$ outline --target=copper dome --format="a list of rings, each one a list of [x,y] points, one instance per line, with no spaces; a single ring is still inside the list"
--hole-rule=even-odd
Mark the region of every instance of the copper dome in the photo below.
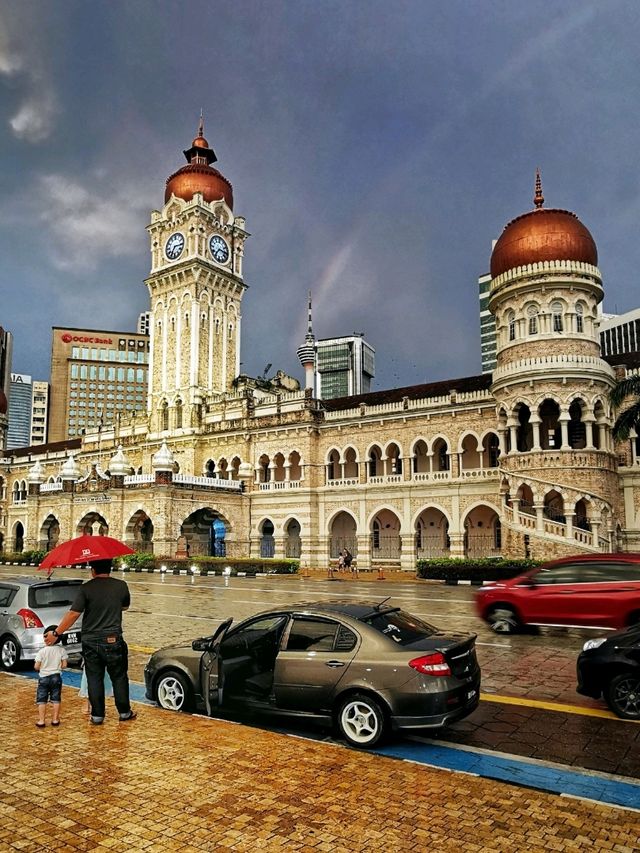
[[[195,164],[191,163],[181,168],[167,179],[165,194],[165,203],[170,199],[172,194],[187,201],[191,200],[196,192],[201,192],[206,203],[223,199],[232,210],[233,206],[233,192],[232,185],[218,170],[205,164]]]
[[[507,225],[496,243],[491,256],[491,277],[495,278],[510,269],[544,261],[576,261],[596,266],[598,261],[596,245],[589,231],[573,212],[563,210],[542,208],[543,200],[539,174],[536,181],[535,209],[516,218]]]
[[[201,114],[197,137],[193,138],[192,147],[183,152],[189,164],[174,173],[167,179],[165,193],[165,203],[170,199],[172,194],[187,201],[191,200],[195,193],[202,193],[203,199],[207,202],[217,201],[223,199],[232,210],[233,206],[233,191],[231,183],[217,170],[210,165],[218,160],[215,153],[204,136],[203,127],[203,119]]]

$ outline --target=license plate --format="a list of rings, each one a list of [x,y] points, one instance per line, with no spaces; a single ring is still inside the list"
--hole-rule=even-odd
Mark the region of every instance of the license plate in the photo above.
[[[66,645],[74,645],[80,643],[81,633],[82,632],[76,631],[72,632],[68,632],[63,635],[64,643]]]
[[[469,701],[473,699],[477,696],[477,691],[475,690],[471,690],[467,692],[466,697],[467,701]]]

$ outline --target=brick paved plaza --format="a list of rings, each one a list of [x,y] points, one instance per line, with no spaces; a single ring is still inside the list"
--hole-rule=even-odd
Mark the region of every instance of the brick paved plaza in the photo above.
[[[91,727],[84,716],[75,689],[64,688],[61,728],[35,729],[34,682],[2,673],[0,677],[0,716],[3,732],[4,779],[0,796],[0,850],[38,853],[88,851],[99,853],[154,853],[216,851],[298,851],[302,853],[333,853],[423,851],[559,851],[602,850],[630,853],[638,849],[640,813],[557,796],[351,750],[338,746],[199,717],[177,716],[141,705],[138,721],[120,725],[112,708],[103,727]]]

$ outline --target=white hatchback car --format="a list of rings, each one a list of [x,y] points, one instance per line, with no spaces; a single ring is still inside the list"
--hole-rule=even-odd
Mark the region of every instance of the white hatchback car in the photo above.
[[[21,662],[34,660],[38,651],[44,646],[43,628],[58,624],[74,600],[79,586],[84,582],[79,579],[52,580],[30,577],[10,577],[0,579],[0,668],[6,671],[12,671],[18,668]],[[81,617],[73,628],[62,636],[62,640],[71,658],[81,655]]]

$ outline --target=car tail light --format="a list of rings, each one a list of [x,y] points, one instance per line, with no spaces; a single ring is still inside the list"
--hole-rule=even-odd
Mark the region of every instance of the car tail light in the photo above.
[[[40,628],[44,627],[43,624],[37,615],[31,609],[23,608],[18,611],[17,615],[21,617],[25,628]]]
[[[436,652],[410,660],[409,665],[417,671],[423,674],[434,676],[450,676],[451,672],[450,668],[444,656],[440,652]]]

